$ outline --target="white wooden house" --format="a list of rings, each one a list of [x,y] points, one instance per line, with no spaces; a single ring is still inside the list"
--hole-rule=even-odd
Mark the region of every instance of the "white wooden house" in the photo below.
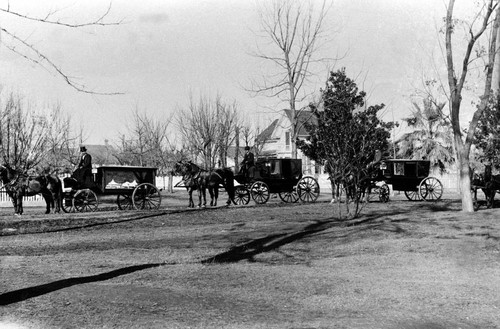
[[[260,145],[257,157],[292,158],[292,136],[291,115],[291,111],[287,109],[283,109],[283,114],[280,118],[275,120],[265,129],[259,134],[256,140],[256,145]],[[298,136],[299,139],[306,139],[309,135],[304,126],[304,122],[315,122],[316,119],[310,111],[303,110],[299,112],[297,117],[298,123],[297,127],[299,131]],[[307,157],[298,148],[296,157],[302,159],[303,174],[318,175],[323,173],[321,166],[317,166],[314,162]]]

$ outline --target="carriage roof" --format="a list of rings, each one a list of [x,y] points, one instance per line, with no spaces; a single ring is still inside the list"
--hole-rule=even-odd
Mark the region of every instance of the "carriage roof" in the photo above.
[[[380,168],[384,170],[384,175],[389,177],[394,176],[401,176],[409,178],[413,177],[418,178],[428,177],[430,170],[430,161],[428,160],[397,159],[388,159],[381,162],[386,164],[386,168]]]

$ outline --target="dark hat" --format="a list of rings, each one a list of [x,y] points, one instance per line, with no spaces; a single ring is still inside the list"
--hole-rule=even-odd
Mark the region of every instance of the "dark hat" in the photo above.
[[[250,147],[249,146],[245,146],[245,150],[250,150]]]
[[[81,146],[80,148],[80,152],[86,152],[87,150],[85,146]]]

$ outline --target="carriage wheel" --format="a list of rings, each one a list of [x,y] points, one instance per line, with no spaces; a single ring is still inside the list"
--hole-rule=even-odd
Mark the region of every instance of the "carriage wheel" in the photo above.
[[[299,180],[297,187],[297,193],[301,201],[306,202],[315,202],[320,194],[320,188],[317,180],[312,177],[306,176]]]
[[[408,200],[415,201],[416,201],[420,200],[420,196],[419,191],[404,191],[405,195],[406,196]]]
[[[388,185],[386,184],[384,184],[379,187],[379,200],[384,203],[388,202],[389,200],[390,190]]]
[[[71,193],[64,193],[62,199],[61,206],[62,210],[66,213],[74,212],[73,203],[73,197]]]
[[[280,199],[284,202],[289,203],[296,203],[299,199],[299,197],[296,191],[291,191],[287,192],[280,192],[279,195]]]
[[[124,195],[122,194],[117,196],[117,200],[116,201],[119,209],[122,210],[130,210],[134,209],[134,207],[132,199],[130,195]]]
[[[85,190],[80,190],[74,195],[73,200],[73,208],[78,212],[95,212],[98,207],[98,201],[97,196],[92,190],[88,189],[83,189]]]
[[[142,183],[135,188],[132,195],[132,199],[133,207],[138,210],[146,210],[159,209],[161,202],[161,196],[160,192],[153,184],[147,183]]]
[[[249,203],[250,199],[250,193],[246,187],[242,186],[239,186],[235,188],[234,204],[239,205],[246,205]]]
[[[262,204],[266,203],[269,199],[270,195],[269,189],[267,184],[261,181],[256,181],[258,182],[253,183],[250,188],[250,194],[253,200],[258,204]]]
[[[441,182],[436,178],[432,177],[427,177],[420,183],[419,188],[420,196],[426,201],[437,201],[441,199],[443,192],[443,186]]]

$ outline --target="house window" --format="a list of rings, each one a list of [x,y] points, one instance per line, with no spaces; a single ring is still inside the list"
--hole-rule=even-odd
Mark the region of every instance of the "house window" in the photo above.
[[[285,148],[286,150],[290,150],[290,132],[285,132]]]

